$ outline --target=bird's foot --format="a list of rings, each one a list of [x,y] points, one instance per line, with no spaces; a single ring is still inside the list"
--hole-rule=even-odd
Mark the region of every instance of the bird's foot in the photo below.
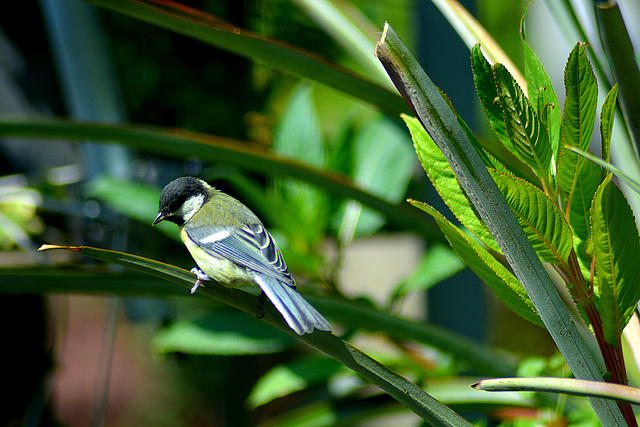
[[[208,281],[213,280],[201,270],[196,267],[195,267],[190,270],[191,272],[192,273],[196,275],[197,279],[194,285],[191,289],[190,292],[191,294],[195,293],[198,288],[202,283],[204,281]]]

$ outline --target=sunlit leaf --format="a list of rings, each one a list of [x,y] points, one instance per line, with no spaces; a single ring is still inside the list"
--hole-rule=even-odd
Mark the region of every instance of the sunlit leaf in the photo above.
[[[327,379],[341,370],[342,366],[333,359],[323,358],[297,360],[287,365],[279,365],[273,368],[261,377],[252,390],[248,398],[248,403],[252,409],[276,399],[307,388]]]
[[[177,352],[191,354],[226,355],[239,355],[273,353],[284,349],[296,341],[295,339],[262,322],[256,318],[237,311],[222,310],[210,313],[207,317],[191,321],[185,320],[179,320],[161,329],[152,339],[152,345],[155,351],[163,353]]]
[[[596,293],[598,297],[598,311],[602,319],[605,340],[614,347],[619,347],[621,334],[636,308],[640,297],[640,265],[637,261],[637,257],[640,252],[640,238],[633,213],[624,195],[611,180],[611,173],[597,191],[592,208],[592,234],[596,272]]]
[[[402,116],[412,135],[417,155],[423,167],[434,187],[459,221],[484,243],[492,249],[500,252],[500,248],[483,223],[478,217],[456,178],[444,155],[418,120],[409,116]]]
[[[438,223],[454,250],[462,259],[490,288],[504,304],[519,315],[533,323],[543,326],[527,294],[518,280],[504,265],[499,262],[484,248],[471,237],[465,234],[462,230],[455,226],[429,205],[415,201],[411,201],[412,204],[432,216]]]
[[[573,242],[570,228],[558,207],[547,195],[538,188],[524,180],[501,173],[492,171],[493,178],[515,215],[541,260],[552,263],[561,263],[567,261]]]

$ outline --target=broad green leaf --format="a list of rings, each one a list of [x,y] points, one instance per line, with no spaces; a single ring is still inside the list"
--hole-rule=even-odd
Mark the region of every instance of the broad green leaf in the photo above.
[[[413,205],[422,210],[434,218],[449,241],[453,249],[476,274],[482,279],[503,303],[513,311],[533,323],[543,327],[542,322],[538,316],[526,292],[515,276],[504,265],[499,262],[484,248],[471,237],[467,235],[460,229],[454,225],[433,208],[427,204],[415,201],[410,201]]]
[[[153,338],[151,343],[154,350],[161,353],[168,353],[175,352],[191,354],[226,355],[240,355],[273,353],[283,350],[293,343],[295,339],[262,322],[256,318],[237,311],[221,310],[210,314],[206,317],[192,321],[182,320],[175,322],[157,332]]]
[[[611,180],[611,173],[597,191],[592,207],[592,235],[595,261],[596,283],[595,291],[598,297],[598,311],[602,319],[605,340],[611,345],[618,348],[622,331],[636,309],[640,295],[640,264],[637,260],[640,249],[640,238],[633,213],[624,195]]]
[[[513,152],[513,146],[506,131],[504,118],[502,109],[497,100],[498,94],[493,70],[491,66],[484,56],[479,45],[475,45],[472,49],[471,54],[471,62],[475,85],[478,96],[490,126],[496,136],[509,150]]]
[[[421,262],[412,274],[401,282],[394,292],[394,297],[402,296],[412,292],[426,290],[461,271],[465,266],[464,262],[446,245],[438,243],[430,246],[422,258]]]
[[[275,399],[286,396],[297,391],[303,390],[328,379],[330,377],[341,371],[345,372],[341,365],[332,359],[326,358],[316,358],[310,359],[296,360],[287,365],[278,365],[270,370],[260,378],[252,390],[247,400],[247,402],[252,409],[270,402]]]
[[[610,153],[611,139],[613,131],[614,118],[616,106],[617,94],[618,90],[617,85],[614,85],[607,95],[603,104],[600,116],[601,147],[601,158],[606,162],[610,162]]]
[[[587,150],[591,139],[595,122],[598,89],[596,79],[588,59],[584,43],[577,43],[568,58],[564,73],[565,89],[566,93],[562,118],[562,145],[568,145],[577,147],[583,150]]]
[[[535,171],[542,181],[550,183],[552,152],[547,131],[543,126],[541,120],[522,90],[509,73],[500,63],[493,66],[498,92],[498,97],[504,118],[506,130],[514,150],[514,154]]]
[[[490,170],[494,180],[511,208],[536,252],[542,261],[557,264],[566,262],[572,247],[572,237],[570,227],[556,204],[540,189],[525,181],[505,174]]]
[[[402,116],[410,130],[418,157],[423,167],[434,187],[459,221],[487,246],[494,250],[501,252],[499,247],[484,224],[478,217],[455,176],[444,155],[418,120],[409,116]]]
[[[575,236],[585,242],[590,234],[590,218],[591,204],[596,191],[601,182],[601,171],[598,166],[563,146],[560,151],[557,169],[557,181],[560,192],[565,217],[571,225]]]
[[[415,157],[408,134],[396,123],[389,118],[381,116],[376,120],[368,122],[360,129],[356,131],[352,146],[353,153],[350,157],[353,163],[351,169],[351,178],[358,187],[390,203],[399,203],[403,198],[415,167]],[[378,213],[354,201],[345,202],[339,230],[340,241],[346,244],[352,240],[354,236],[360,236],[372,233],[384,224],[384,217]]]
[[[538,115],[543,116],[543,109],[548,109],[548,119],[547,124],[549,132],[549,136],[553,154],[557,159],[560,139],[560,134],[561,112],[556,94],[551,81],[542,63],[526,41],[525,22],[526,11],[530,3],[526,3],[521,20],[520,35],[523,47],[525,68],[524,68],[527,85],[528,94],[531,105],[538,105]]]

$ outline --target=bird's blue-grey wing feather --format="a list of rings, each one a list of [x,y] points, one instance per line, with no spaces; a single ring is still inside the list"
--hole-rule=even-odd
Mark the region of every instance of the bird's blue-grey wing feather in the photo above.
[[[234,229],[216,228],[205,226],[192,226],[188,225],[184,228],[189,237],[200,247],[214,256],[226,258],[241,266],[281,281],[293,287],[295,283],[278,247],[270,234],[261,224],[253,224]],[[216,241],[208,238],[217,233],[222,233],[226,231],[230,234]]]

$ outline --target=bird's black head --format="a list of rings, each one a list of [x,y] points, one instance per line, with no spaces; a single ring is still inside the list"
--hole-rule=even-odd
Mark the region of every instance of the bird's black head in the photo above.
[[[153,223],[153,225],[165,220],[181,225],[193,216],[203,204],[208,200],[211,188],[206,182],[198,178],[192,177],[182,177],[176,179],[168,184],[162,191],[159,201],[159,213]]]

